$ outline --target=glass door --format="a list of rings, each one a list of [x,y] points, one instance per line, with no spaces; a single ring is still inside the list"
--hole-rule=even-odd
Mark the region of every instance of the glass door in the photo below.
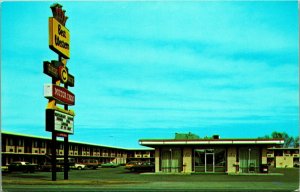
[[[214,153],[205,153],[205,172],[215,172],[215,162]]]

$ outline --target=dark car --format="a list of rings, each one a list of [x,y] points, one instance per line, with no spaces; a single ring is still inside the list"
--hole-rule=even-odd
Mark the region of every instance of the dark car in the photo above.
[[[8,165],[8,171],[10,172],[17,171],[21,171],[26,173],[28,172],[33,173],[35,170],[37,165],[29,163],[30,162],[20,161],[15,161]]]
[[[139,165],[143,163],[140,161],[129,161],[131,162],[127,162],[125,165],[125,169],[126,169],[130,170],[131,168],[132,167],[136,165]]]
[[[52,165],[51,162],[45,162],[45,163],[40,165],[40,170],[43,171],[50,171],[51,173],[52,169]],[[57,164],[56,167],[56,171],[59,172],[64,170],[64,169],[63,165]]]
[[[152,162],[143,162],[135,164],[134,164],[131,166],[126,169],[128,169],[133,172],[154,172],[155,170],[155,164]]]

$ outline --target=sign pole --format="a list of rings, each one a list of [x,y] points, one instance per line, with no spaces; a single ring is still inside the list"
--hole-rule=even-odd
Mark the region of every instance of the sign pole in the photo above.
[[[64,180],[68,180],[69,162],[68,161],[69,147],[68,138],[68,134],[65,138],[64,136]],[[68,105],[66,104],[65,103],[64,108],[67,112],[68,110]],[[66,84],[64,84],[64,86],[67,90],[68,89],[68,85]],[[61,63],[62,59],[61,56],[59,56],[59,60]]]
[[[52,181],[56,181],[56,133],[54,132],[52,132],[52,160],[51,158],[52,162]]]
[[[57,179],[57,173],[56,175],[57,168],[56,170],[57,164],[57,159],[56,161],[57,157],[56,148],[57,143],[56,132],[54,131],[52,131],[52,150],[51,148],[52,154],[52,163],[51,161],[52,167],[52,181],[56,181]],[[53,77],[52,80],[52,84],[56,84],[57,82]],[[53,101],[55,106],[55,100],[52,100],[52,103]],[[50,99],[49,101],[51,101]]]
[[[64,137],[64,180],[68,180],[69,162],[68,164],[68,153],[69,149],[68,151],[69,147],[68,140],[68,136],[66,137]]]

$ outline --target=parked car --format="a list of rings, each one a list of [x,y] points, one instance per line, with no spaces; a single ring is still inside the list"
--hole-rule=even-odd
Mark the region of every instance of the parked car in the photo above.
[[[75,163],[74,168],[80,170],[87,168],[86,165],[78,163]]]
[[[101,164],[101,167],[104,168],[110,168],[108,167],[113,168],[114,168],[119,166],[120,165],[113,162],[110,162],[108,163]]]
[[[1,171],[2,173],[7,172],[8,172],[8,166],[1,166]]]
[[[46,162],[40,165],[40,170],[43,171],[50,171],[51,173],[52,169],[52,165],[51,162]],[[57,164],[56,166],[56,170],[57,172],[61,171],[65,170],[64,169],[63,165]]]
[[[81,164],[87,165],[86,166],[87,168],[91,168],[96,169],[98,168],[99,164],[98,160],[94,159],[84,159]]]
[[[130,171],[131,167],[132,167],[136,165],[142,164],[142,162],[138,161],[129,161],[129,162],[125,164],[125,169],[129,169]]]
[[[128,169],[133,172],[154,172],[155,170],[155,164],[152,162],[141,162],[143,163],[138,163],[131,166],[128,166],[127,170]],[[125,167],[126,169],[126,166]]]
[[[8,171],[10,172],[17,171],[28,172],[32,173],[36,170],[37,166],[36,164],[32,164],[28,162],[22,161],[15,161],[8,165]]]
[[[75,164],[75,158],[68,158],[69,167],[70,166],[74,166]],[[57,163],[58,165],[62,165],[63,167],[64,163],[64,158],[57,158]]]

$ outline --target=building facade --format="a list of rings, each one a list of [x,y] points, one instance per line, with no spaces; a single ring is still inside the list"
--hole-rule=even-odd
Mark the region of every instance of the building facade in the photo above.
[[[268,148],[267,155],[268,164],[274,167],[279,168],[286,168],[299,167],[299,148]]]
[[[193,134],[191,134],[184,137],[175,137],[175,139],[142,139],[139,141],[141,145],[151,147],[155,149],[155,172],[160,173],[190,173],[194,172],[213,173],[257,173],[261,172],[262,167],[268,165],[268,152],[272,149],[279,147],[284,143],[284,139],[221,139],[217,136],[208,139],[201,139]]]
[[[261,165],[267,165],[278,168],[284,168],[299,167],[299,148],[282,148],[283,140],[279,139],[221,139],[217,136],[207,139],[201,139],[197,136],[193,134],[177,134],[175,139],[142,139],[139,141],[142,146],[152,147],[147,149],[131,149],[69,141],[69,156],[79,163],[87,159],[94,159],[101,163],[114,162],[118,164],[124,164],[130,161],[140,161],[155,162],[155,172],[160,173],[190,173],[194,172],[205,173],[238,173],[261,172]],[[1,132],[1,145],[2,165],[7,165],[14,161],[26,161],[37,164],[41,164],[51,161],[51,139],[49,138],[27,135],[5,132]],[[64,156],[64,146],[62,140],[58,140],[56,152],[58,158]]]
[[[49,162],[51,159],[51,138],[39,137],[34,136],[5,132],[1,132],[2,158],[2,165],[7,165],[14,161],[25,161],[37,164],[41,164],[45,162]],[[150,149],[130,149],[100,145],[77,142],[69,141],[69,157],[75,158],[75,162],[81,162],[85,159],[96,159],[100,164],[110,162],[114,162],[118,164],[124,164],[130,160],[147,161],[154,161],[154,150],[149,148]],[[57,144],[56,153],[58,158],[63,157],[64,153],[64,148],[63,141],[57,140]]]

